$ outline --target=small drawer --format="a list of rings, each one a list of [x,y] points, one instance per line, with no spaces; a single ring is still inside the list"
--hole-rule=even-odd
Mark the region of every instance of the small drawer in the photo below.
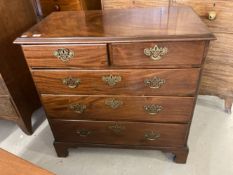
[[[138,43],[119,43],[111,44],[110,49],[110,54],[111,64],[114,66],[122,66],[151,67],[175,67],[190,66],[188,67],[195,66],[199,66],[202,64],[205,47],[205,41],[193,41],[191,42],[160,42]]]
[[[128,121],[157,122],[173,122],[186,123],[190,121],[192,114],[194,106],[194,97],[156,97],[122,96],[66,96],[42,95],[41,99],[42,99],[44,106],[49,118],[54,119],[66,119],[89,120],[114,120]]]
[[[28,46],[26,45],[22,46],[27,62],[30,67],[35,67],[56,68],[73,67],[77,68],[94,67],[104,67],[108,65],[107,58],[107,52],[106,45],[104,44],[100,44],[96,45],[48,45],[38,46],[32,45]]]
[[[10,119],[14,120],[18,118],[18,116],[12,103],[10,99],[10,97],[6,96],[0,96],[0,117],[3,118]]]
[[[9,93],[6,86],[4,81],[0,73],[0,95],[8,95]]]
[[[82,8],[80,2],[80,0],[61,0],[63,1],[59,0],[40,0],[39,3],[40,7],[41,5],[41,10],[44,17],[55,11],[74,11],[81,10]]]
[[[82,0],[63,0],[61,1],[55,1],[54,4],[54,10],[59,11],[75,11],[82,10],[81,1]]]
[[[122,145],[131,145],[154,146],[168,147],[171,146],[183,146],[186,142],[186,138],[187,134],[188,126],[187,124],[163,124],[151,123],[129,122],[125,122],[93,121],[80,121],[54,120],[50,120],[50,124],[56,141],[61,142],[69,142],[101,144]]]
[[[133,96],[142,95],[148,95],[183,96],[193,96],[195,95],[198,83],[200,68],[194,68],[192,69],[132,69],[110,70],[32,70],[33,77],[38,89],[41,94],[58,94],[81,95],[135,95]]]

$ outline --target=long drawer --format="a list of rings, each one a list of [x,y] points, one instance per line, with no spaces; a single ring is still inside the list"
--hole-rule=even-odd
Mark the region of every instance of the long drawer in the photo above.
[[[185,123],[190,121],[192,113],[194,106],[194,97],[149,97],[127,96],[62,96],[46,95],[42,95],[42,99],[44,106],[49,118],[56,119],[67,119],[90,120],[107,120],[109,121],[114,120],[137,121],[160,122],[181,122]]]
[[[195,94],[199,78],[200,68],[194,68],[192,69],[144,69],[110,70],[42,70],[32,70],[33,77],[38,89],[41,94],[67,94],[76,95],[74,94],[83,95],[96,94],[115,95],[146,95],[187,96],[194,96]]]
[[[120,145],[133,145],[156,146],[166,147],[173,146],[184,146],[186,141],[188,126],[187,124],[166,124],[150,123],[128,122],[115,122],[103,121],[99,122],[95,121],[79,121],[71,120],[73,121],[61,120],[50,120],[50,124],[55,137],[55,140],[61,142],[69,142],[88,143]]]
[[[61,68],[69,68],[76,67],[74,68],[97,67],[105,67],[108,65],[107,58],[107,49],[105,44],[100,44],[94,45],[90,44],[74,45],[68,44],[70,45],[44,45],[40,46],[34,45],[26,46],[28,45],[22,46],[25,56],[27,62],[30,67],[34,67]]]
[[[199,41],[193,42],[159,42],[137,43],[121,43],[111,44],[110,48],[111,62],[114,66],[129,66],[133,67],[134,66],[141,67],[145,66],[154,68],[155,67],[163,67],[188,66],[186,65],[193,66],[197,66],[202,64],[205,47],[205,41]]]

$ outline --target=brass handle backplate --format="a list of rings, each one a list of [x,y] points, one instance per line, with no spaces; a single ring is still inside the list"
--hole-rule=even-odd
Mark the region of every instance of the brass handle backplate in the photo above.
[[[123,131],[125,130],[125,126],[121,125],[117,123],[116,123],[113,125],[108,126],[108,130],[109,129],[115,133],[115,134],[119,134]]]
[[[80,79],[76,78],[69,77],[65,78],[62,80],[62,83],[70,88],[75,88],[80,85],[81,82]]]
[[[109,76],[104,76],[103,75],[102,80],[110,86],[114,86],[122,80],[122,77],[117,75],[107,75]]]
[[[80,129],[82,130],[78,130],[77,133],[78,134],[80,135],[78,136],[85,137],[86,137],[90,135],[91,133],[91,131],[84,129]]]
[[[159,105],[153,104],[148,104],[150,105],[145,105],[144,108],[145,112],[149,113],[151,115],[155,115],[159,113],[159,112],[163,110],[163,107]]]
[[[69,109],[77,113],[82,114],[86,109],[86,105],[80,104],[71,104],[70,106],[69,104]]]
[[[122,105],[123,105],[123,102],[114,98],[109,98],[111,99],[106,99],[105,102],[106,105],[113,109],[117,109],[118,108]]]
[[[144,50],[144,54],[149,57],[153,60],[156,60],[154,61],[162,59],[162,56],[166,55],[168,52],[168,48],[166,47],[160,47],[156,45],[152,48],[145,48]]]
[[[146,132],[144,135],[144,137],[146,140],[153,141],[158,140],[156,139],[160,138],[160,133],[159,133],[152,131],[148,131],[150,132]]]
[[[149,78],[144,80],[145,87],[146,86],[147,86],[151,88],[157,89],[161,87],[162,85],[166,83],[166,81],[165,80],[158,77],[152,77],[154,78]]]
[[[53,55],[63,62],[67,62],[74,57],[74,51],[71,50],[66,48],[61,48],[57,50],[55,50]]]

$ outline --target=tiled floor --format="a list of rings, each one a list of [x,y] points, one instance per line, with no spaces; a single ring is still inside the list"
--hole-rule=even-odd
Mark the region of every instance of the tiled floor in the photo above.
[[[170,154],[165,155],[159,151],[147,150],[110,149],[102,148],[85,148],[71,149],[69,158],[57,158],[54,149],[52,145],[53,137],[50,129],[47,120],[43,121],[32,136],[28,136],[24,134],[13,123],[6,121],[0,121],[0,147],[20,156],[21,157],[34,163],[59,175],[133,175],[219,175],[233,175],[233,115],[229,115],[223,112],[223,101],[216,97],[200,96],[198,100],[191,129],[189,140],[189,145],[190,151],[187,164],[176,164],[172,162]],[[33,116],[43,118],[44,114],[42,110],[38,110]]]

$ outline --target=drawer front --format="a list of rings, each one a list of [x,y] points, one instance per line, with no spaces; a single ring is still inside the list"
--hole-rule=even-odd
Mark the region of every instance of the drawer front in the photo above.
[[[172,146],[184,146],[188,129],[188,125],[184,124],[156,124],[150,123],[128,122],[112,122],[104,121],[106,122],[90,121],[80,121],[54,120],[50,120],[50,124],[55,137],[55,141],[66,142],[91,143],[99,144],[132,145],[157,146],[165,147]]]
[[[14,107],[11,101],[10,102],[10,97],[6,96],[0,96],[0,118],[12,119],[16,119],[18,117]]]
[[[54,4],[59,6],[61,11],[73,11],[82,10],[81,0],[63,0],[61,1],[54,2],[56,3]]]
[[[107,60],[107,52],[106,45],[102,44],[98,44],[100,45],[56,45],[34,46],[23,46],[23,50],[27,61],[29,66],[34,67],[60,68],[67,67],[75,67],[79,68],[88,67],[104,67],[108,65]]]
[[[166,66],[169,67],[182,66],[186,66],[201,65],[202,63],[205,46],[205,41],[193,41],[191,42],[165,42],[137,43],[133,43],[111,44],[110,50],[111,56],[111,61],[112,65],[117,66],[136,66],[140,67],[144,66],[149,67],[162,67]]]
[[[42,99],[44,106],[49,118],[56,119],[66,119],[89,120],[113,120],[138,121],[161,122],[181,122],[185,123],[190,121],[192,113],[194,106],[194,97],[146,97],[124,96],[62,96],[46,95],[42,95]]]
[[[160,7],[165,7],[169,5],[167,0],[151,0],[147,1],[143,0],[102,0],[102,5],[103,9],[115,9],[132,8],[137,8]]]
[[[97,94],[112,95],[116,94],[123,95],[127,94],[134,95],[163,95],[170,96],[168,95],[181,96],[193,96],[195,95],[199,77],[199,67],[194,69],[170,69],[144,70],[140,69],[134,70],[129,69],[125,70],[103,70],[99,71],[93,70],[73,70],[68,71],[64,70],[49,70],[45,71],[35,70],[32,71],[33,77],[38,89],[41,94],[59,94],[84,95]]]
[[[56,0],[57,1],[51,0],[40,0],[40,4],[43,15],[44,16],[46,16],[55,11],[66,11],[79,10],[83,9],[81,7],[80,0],[64,0],[60,1]]]
[[[7,88],[3,79],[0,73],[0,95],[8,95],[9,94]]]

